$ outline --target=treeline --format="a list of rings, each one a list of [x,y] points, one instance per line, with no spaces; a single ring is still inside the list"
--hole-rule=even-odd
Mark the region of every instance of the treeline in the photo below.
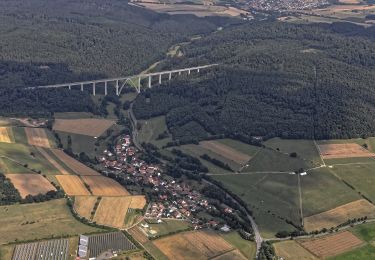
[[[229,171],[233,171],[228,164],[221,161],[215,158],[213,158],[206,154],[204,154],[199,157],[214,164],[215,165],[220,167]]]
[[[375,112],[373,81],[375,77],[375,43],[365,37],[347,36],[320,25],[303,25],[274,22],[258,22],[227,29],[203,38],[183,47],[184,59],[171,59],[166,68],[199,64],[219,63],[219,67],[202,72],[200,77],[179,78],[167,85],[150,89],[139,95],[134,104],[134,114],[141,119],[165,114],[169,131],[173,136],[173,142],[178,143],[194,142],[219,135],[232,135],[245,137],[250,140],[253,136],[272,137],[321,139],[375,136],[375,122],[372,116]]]
[[[0,173],[0,205],[9,205],[20,201],[21,199],[21,197],[18,191],[11,182],[4,174]]]

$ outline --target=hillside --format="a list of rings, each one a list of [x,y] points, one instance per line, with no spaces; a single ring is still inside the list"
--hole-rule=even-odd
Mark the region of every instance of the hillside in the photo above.
[[[247,139],[252,136],[321,139],[336,138],[346,138],[358,136],[375,136],[374,106],[375,94],[373,83],[375,76],[375,43],[367,38],[336,33],[330,27],[318,25],[301,25],[273,22],[260,22],[240,26],[212,34],[182,48],[185,57],[172,59],[168,65],[172,67],[193,64],[219,63],[219,66],[197,79],[175,81],[169,85],[148,90],[137,98],[134,108],[135,115],[142,119],[166,114],[167,125],[175,140],[186,142],[202,139],[215,135],[233,135]]]
[[[138,73],[154,62],[164,57],[169,47],[176,43],[185,41],[194,35],[208,33],[231,21],[226,18],[217,18],[203,19],[192,16],[172,16],[160,14],[140,8],[128,5],[128,1],[112,0],[76,1],[66,0],[48,1],[34,0],[22,1],[15,1],[0,1],[0,89],[1,99],[0,112],[7,114],[16,112],[32,114],[38,110],[38,114],[54,111],[88,111],[93,112],[93,105],[88,95],[84,95],[82,104],[74,105],[76,99],[65,98],[67,104],[61,104],[61,100],[55,100],[55,92],[16,93],[13,89],[33,86],[107,77],[122,76]],[[54,109],[51,103],[60,103],[61,107]],[[25,99],[21,102],[16,97],[21,96]],[[39,100],[39,105],[34,101]],[[15,101],[17,106],[13,105]]]

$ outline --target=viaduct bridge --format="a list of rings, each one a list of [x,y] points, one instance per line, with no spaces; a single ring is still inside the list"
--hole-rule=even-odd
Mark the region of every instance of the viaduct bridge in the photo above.
[[[163,77],[168,77],[168,81],[172,79],[172,75],[175,74],[181,75],[183,73],[189,75],[193,72],[199,73],[203,69],[204,69],[219,65],[217,64],[210,64],[208,65],[198,66],[194,67],[158,72],[141,74],[137,75],[115,78],[104,79],[76,82],[60,84],[41,86],[31,87],[25,88],[30,90],[39,89],[67,88],[70,90],[74,87],[79,87],[82,92],[86,86],[92,89],[92,93],[95,97],[97,88],[104,88],[104,95],[108,95],[108,89],[110,86],[114,86],[117,95],[119,96],[124,87],[127,85],[135,88],[139,94],[142,86],[141,81],[143,79],[147,79],[148,81],[147,85],[150,89],[152,86],[152,78],[157,77],[159,85],[160,83],[161,85]]]

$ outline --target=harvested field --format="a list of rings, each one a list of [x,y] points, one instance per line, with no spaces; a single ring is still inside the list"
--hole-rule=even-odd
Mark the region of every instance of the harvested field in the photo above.
[[[223,144],[216,141],[201,141],[199,145],[206,149],[218,154],[241,165],[245,164],[252,158],[248,155],[240,152],[228,146]]]
[[[5,143],[13,143],[12,139],[11,139],[9,131],[12,131],[9,128],[5,127],[0,127],[0,142]]]
[[[91,212],[93,211],[96,201],[97,203],[98,198],[95,196],[77,196],[76,198],[75,196],[74,207],[75,211],[82,217],[83,217],[89,220],[91,219]]]
[[[80,178],[79,176],[71,175],[56,175],[56,177],[66,194],[71,195],[90,195],[90,193],[86,188],[83,182]]]
[[[56,191],[56,188],[45,178],[42,175],[38,174],[6,174],[6,177],[9,178],[15,187],[19,192],[22,198],[24,198],[28,195],[33,195],[44,194],[48,192],[49,191]]]
[[[146,203],[146,199],[144,195],[137,195],[135,196],[131,196],[131,202],[129,206],[129,208],[136,209],[143,209],[145,207]]]
[[[51,149],[51,150],[56,157],[58,158],[73,171],[77,174],[80,175],[100,175],[99,173],[73,158],[68,155],[61,150],[57,149]]]
[[[67,175],[71,174],[68,172],[54,159],[41,147],[36,147],[36,148],[45,158],[46,159],[58,170],[60,174]]]
[[[276,254],[278,257],[282,257],[284,259],[297,259],[312,260],[317,259],[316,257],[296,242],[292,240],[288,241],[286,241],[278,242],[273,244],[274,248],[275,248]]]
[[[116,122],[112,120],[102,119],[86,118],[84,119],[56,119],[53,128],[54,131],[58,131],[77,134],[90,136],[95,137],[99,137],[109,128]]]
[[[212,258],[214,260],[243,260],[248,259],[244,257],[239,250],[234,250],[229,252],[228,252],[216,257]]]
[[[27,138],[29,144],[35,146],[43,147],[47,148],[51,148],[49,141],[49,140],[45,131],[45,129],[41,128],[24,128]]]
[[[375,216],[375,206],[366,200],[364,199],[360,199],[335,208],[321,213],[304,218],[304,226],[307,232],[311,232],[309,231],[319,230],[323,228],[328,228],[335,227],[340,224],[343,223],[349,219],[358,218],[366,216],[370,217],[371,216]]]
[[[367,150],[359,145],[355,143],[348,143],[344,144],[322,144],[318,145],[320,153],[323,159],[345,158],[354,157],[375,157],[375,154]]]
[[[138,226],[135,226],[126,231],[138,242],[141,244],[145,244],[145,243],[149,242],[149,240],[147,236]]]
[[[365,243],[351,233],[346,231],[335,234],[326,236],[313,239],[300,241],[299,242],[302,246],[315,255],[321,258],[324,258],[337,255],[351,250]]]
[[[125,197],[103,197],[100,202],[93,219],[96,223],[104,225],[118,228],[122,228],[124,225],[125,218],[128,211],[129,206],[131,202],[131,196],[127,196]]]
[[[154,243],[169,259],[199,259],[212,258],[219,255],[223,254],[234,249],[232,245],[231,245],[218,235],[211,231],[193,231],[191,232],[181,233],[163,238],[155,240]]]
[[[130,195],[126,189],[113,179],[103,176],[82,176],[83,181],[89,186],[91,191],[92,191],[93,195],[100,196],[125,196]]]

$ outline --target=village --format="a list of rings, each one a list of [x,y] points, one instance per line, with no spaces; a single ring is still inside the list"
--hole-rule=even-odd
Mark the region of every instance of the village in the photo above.
[[[194,214],[200,211],[221,210],[228,214],[233,214],[233,209],[225,205],[219,209],[213,205],[197,191],[193,189],[186,184],[182,183],[171,177],[165,175],[159,165],[148,164],[139,158],[140,151],[133,145],[130,135],[120,136],[113,150],[114,151],[105,150],[99,160],[106,170],[102,172],[108,175],[112,174],[124,179],[134,182],[143,187],[146,186],[152,187],[152,193],[158,195],[153,197],[154,201],[151,201],[148,205],[144,217],[150,219],[155,219],[160,223],[165,219],[177,219],[190,221],[194,229],[199,229],[209,227],[219,229],[224,232],[228,232],[231,230],[227,223],[211,220],[203,221]]]

